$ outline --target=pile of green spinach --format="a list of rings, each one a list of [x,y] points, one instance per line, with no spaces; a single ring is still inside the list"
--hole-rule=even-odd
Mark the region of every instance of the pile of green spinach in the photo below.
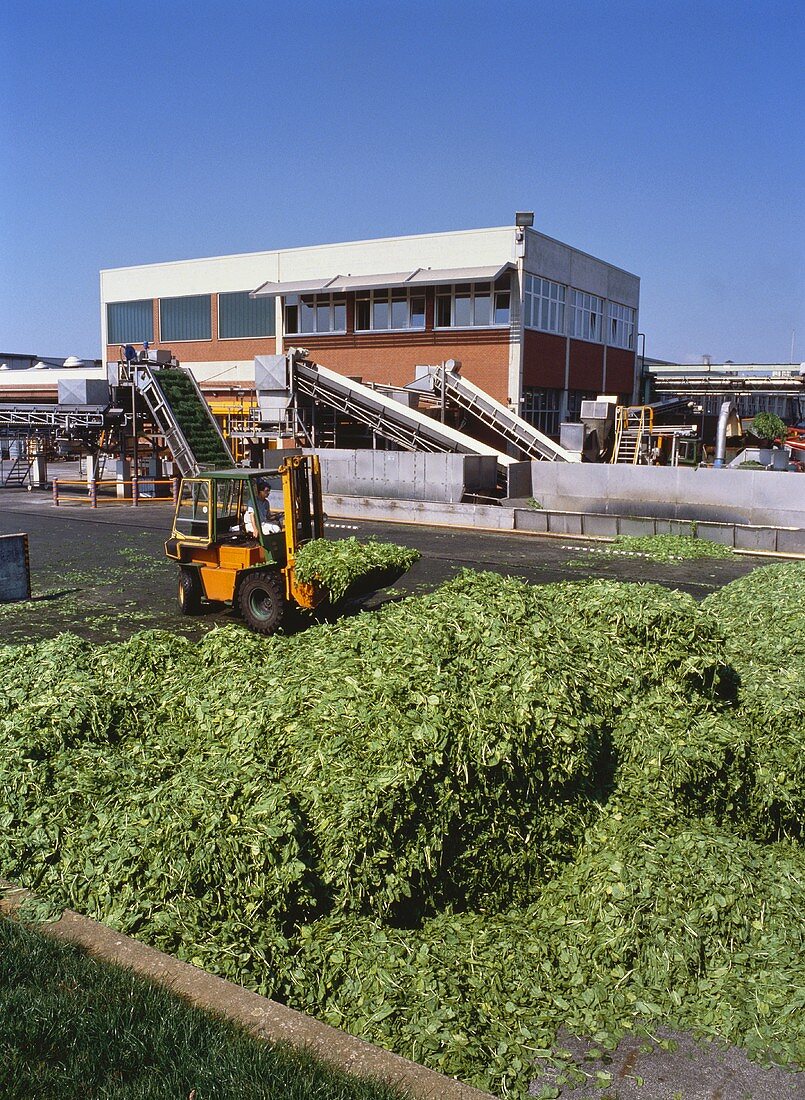
[[[805,1062],[805,856],[802,851],[805,703],[805,564],[758,569],[703,602],[657,586],[598,581],[541,586],[467,571],[434,592],[289,637],[262,639],[232,625],[213,630],[198,644],[155,630],[115,645],[95,646],[69,635],[33,645],[0,647],[0,874],[195,963],[485,1088],[525,1096],[534,1067],[564,1024],[603,1043],[661,1021],[727,1039],[783,1061]]]

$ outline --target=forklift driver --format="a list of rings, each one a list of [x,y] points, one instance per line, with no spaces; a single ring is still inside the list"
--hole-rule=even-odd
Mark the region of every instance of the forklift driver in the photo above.
[[[253,537],[258,538],[257,522],[259,522],[263,534],[275,534],[280,533],[281,529],[278,516],[272,516],[269,503],[269,482],[263,478],[258,478],[255,484],[257,503],[257,519],[254,509],[251,504],[246,508],[243,519],[244,528]]]

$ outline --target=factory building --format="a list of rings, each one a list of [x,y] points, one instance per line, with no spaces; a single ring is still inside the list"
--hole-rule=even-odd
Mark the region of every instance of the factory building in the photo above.
[[[514,226],[324,245],[103,270],[100,276],[102,344],[105,360],[117,361],[121,345],[129,343],[169,348],[182,363],[192,366],[205,389],[238,390],[255,357],[305,346],[314,361],[363,382],[402,386],[412,382],[418,366],[459,359],[463,375],[548,434],[558,436],[560,421],[578,418],[580,401],[606,391],[632,402],[638,385],[636,352],[640,279],[626,271],[534,230],[533,215],[518,215]]]

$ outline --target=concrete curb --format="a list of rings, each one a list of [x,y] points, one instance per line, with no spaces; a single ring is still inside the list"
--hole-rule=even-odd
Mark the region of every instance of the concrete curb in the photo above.
[[[717,542],[748,553],[793,558],[805,557],[805,529],[689,519],[666,519],[658,517],[467,504],[457,504],[362,497],[329,496],[324,498],[325,512],[333,518],[479,530],[511,534],[549,536],[590,540],[611,540],[621,535],[691,535]]]
[[[491,1095],[364,1041],[149,947],[100,923],[66,909],[59,921],[35,926],[45,934],[81,947],[96,959],[127,968],[139,975],[167,988],[195,1006],[223,1017],[261,1039],[305,1049],[330,1065],[356,1076],[383,1081],[405,1089],[417,1100],[492,1100]],[[28,891],[0,881],[0,915],[13,916],[23,900],[32,896]]]

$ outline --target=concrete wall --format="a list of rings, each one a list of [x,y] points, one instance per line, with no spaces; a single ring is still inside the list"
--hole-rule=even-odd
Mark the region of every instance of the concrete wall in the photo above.
[[[497,464],[494,456],[482,456],[375,450],[325,450],[318,452],[321,461],[323,493],[328,496],[378,498],[396,500],[458,503],[465,494],[492,495],[496,486]]]
[[[359,519],[383,522],[392,522],[560,537],[576,537],[592,539],[612,539],[620,535],[695,535],[739,550],[805,557],[805,528],[797,529],[700,521],[617,516],[598,513],[563,512],[473,504],[334,495],[324,497],[325,510],[331,519]]]
[[[546,510],[598,513],[608,515],[652,517],[667,519],[709,520],[715,522],[805,528],[805,476],[794,473],[776,473],[765,471],[700,469],[586,464],[578,465],[536,462],[532,466],[533,496]]]

